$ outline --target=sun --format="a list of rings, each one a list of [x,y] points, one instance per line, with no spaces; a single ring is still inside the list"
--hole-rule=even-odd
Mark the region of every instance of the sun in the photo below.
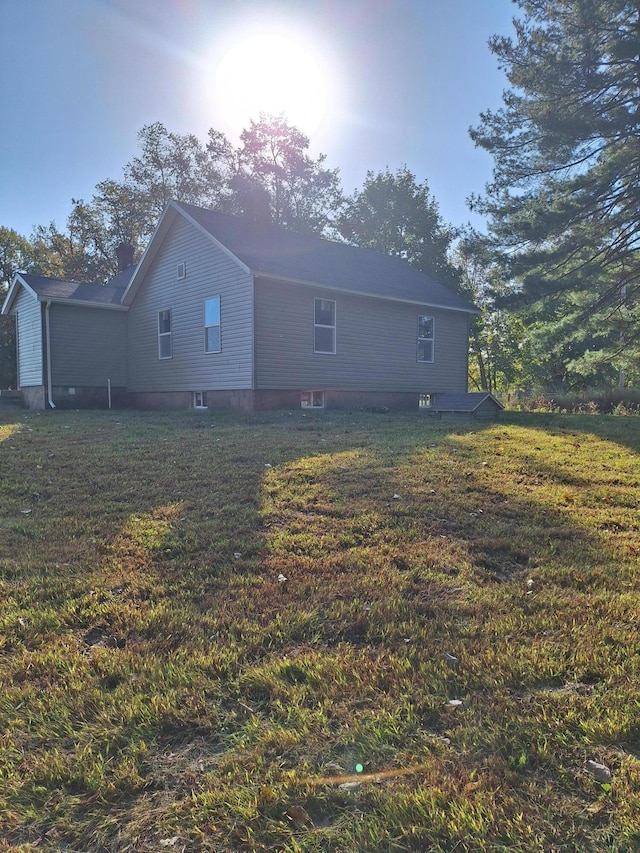
[[[261,31],[243,37],[228,47],[217,63],[215,73],[215,96],[228,126],[232,123],[235,128],[245,127],[250,119],[257,120],[261,112],[275,115],[284,114],[288,122],[311,137],[317,131],[326,115],[329,105],[330,75],[327,65],[313,47],[288,33]]]

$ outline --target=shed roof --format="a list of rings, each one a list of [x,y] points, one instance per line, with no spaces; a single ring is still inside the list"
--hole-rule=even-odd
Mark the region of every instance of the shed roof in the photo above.
[[[502,404],[490,393],[485,391],[483,392],[450,392],[437,395],[434,402],[434,410],[442,412],[461,412],[472,413],[478,409],[485,401],[489,400],[495,404],[499,409],[503,409]]]

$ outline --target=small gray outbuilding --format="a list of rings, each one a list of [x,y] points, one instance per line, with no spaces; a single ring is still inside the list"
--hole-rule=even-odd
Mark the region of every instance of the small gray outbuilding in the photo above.
[[[439,416],[460,416],[471,417],[483,420],[496,420],[499,416],[504,407],[491,393],[485,391],[468,393],[460,392],[451,392],[435,396],[432,406],[433,412]]]

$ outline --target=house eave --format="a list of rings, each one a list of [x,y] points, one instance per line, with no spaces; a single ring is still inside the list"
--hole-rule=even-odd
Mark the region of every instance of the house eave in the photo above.
[[[154,233],[123,296],[122,303],[128,307],[132,303],[143,280],[167,233],[179,214],[212,244],[237,265],[241,270],[255,279],[260,278],[288,283],[303,287],[322,288],[338,293],[399,303],[417,305],[469,315],[482,313],[474,306],[453,306],[426,299],[416,299],[385,294],[374,293],[370,291],[333,285],[324,281],[311,280],[297,277],[289,277],[251,267],[242,260],[185,210],[179,203],[172,200],[168,204]]]
[[[24,288],[37,302],[41,303],[60,304],[119,311],[127,311],[129,307],[118,303],[107,303],[88,300],[75,299],[71,297],[52,296],[45,293],[39,293],[32,287],[27,282],[20,273],[16,273],[2,306],[0,313],[8,315],[11,311],[14,302],[20,287]]]
[[[162,242],[162,238],[175,220],[177,213],[176,207],[171,202],[165,210],[159,221],[130,281],[125,290],[122,299],[122,304],[128,308],[131,304],[137,292],[146,272],[149,267],[159,248],[158,244]]]
[[[12,281],[2,306],[0,313],[8,315],[10,312],[18,291],[21,286],[30,293],[32,297],[33,297],[40,301],[37,293],[22,277],[20,273],[15,273]]]
[[[176,202],[170,200],[150,240],[148,245],[139,262],[136,270],[124,293],[122,303],[128,307],[132,303],[145,275],[162,244],[162,240],[175,221],[179,214],[186,220],[241,268],[246,274],[251,274],[251,270],[235,255],[192,217]]]
[[[434,301],[405,298],[389,295],[380,294],[333,285],[323,282],[283,276],[258,270],[250,270],[255,278],[260,278],[288,283],[310,288],[320,288],[339,293],[405,304],[422,305],[426,307],[468,314],[481,314],[480,310],[476,308],[468,308],[444,305],[438,303]]]
[[[176,204],[176,208],[184,217],[188,221],[206,237],[229,258],[237,264],[246,274],[251,274],[254,272],[229,249],[204,227],[199,223],[189,214]]]
[[[40,302],[47,302],[53,304],[62,304],[66,306],[70,306],[94,308],[107,310],[124,311],[129,311],[129,305],[101,303],[87,300],[77,300],[66,298],[59,298],[43,296],[38,298]]]

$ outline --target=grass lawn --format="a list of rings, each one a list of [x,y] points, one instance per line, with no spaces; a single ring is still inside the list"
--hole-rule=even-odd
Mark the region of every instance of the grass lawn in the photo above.
[[[640,848],[640,418],[513,414],[494,424],[448,422],[412,415],[295,412],[261,415],[23,412],[0,417],[0,851],[297,851],[328,853],[415,851],[632,851]]]

